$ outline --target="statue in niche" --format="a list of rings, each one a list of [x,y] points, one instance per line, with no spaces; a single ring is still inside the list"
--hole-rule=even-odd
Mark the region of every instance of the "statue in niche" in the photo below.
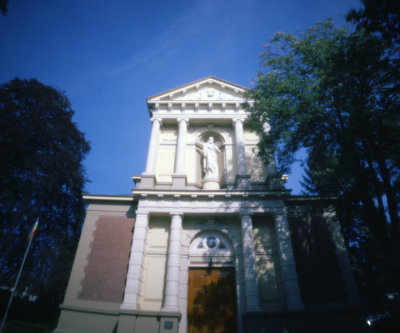
[[[212,179],[219,180],[218,154],[222,151],[215,145],[214,141],[214,137],[210,136],[207,141],[208,142],[203,143],[197,140],[196,144],[202,148],[203,159],[203,163],[204,179]]]

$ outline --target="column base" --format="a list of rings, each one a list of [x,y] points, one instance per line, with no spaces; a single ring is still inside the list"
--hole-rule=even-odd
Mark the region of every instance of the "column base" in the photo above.
[[[170,333],[178,333],[179,329],[179,322],[181,318],[181,313],[177,312],[167,312],[139,311],[123,311],[119,313],[118,322],[118,326],[117,333],[138,332],[147,332]]]
[[[261,312],[264,312],[264,308],[263,310],[262,308],[257,306],[258,307],[254,307],[246,308],[245,314],[246,313],[248,313],[257,314]]]
[[[131,304],[121,304],[120,309],[122,311],[137,311],[138,309],[137,305]]]
[[[176,306],[164,306],[166,307],[162,307],[161,312],[166,313],[179,313],[179,308]]]
[[[290,304],[287,306],[287,310],[290,311],[301,311],[305,310],[305,308],[303,304]]]
[[[168,316],[163,316],[162,312],[160,315],[160,328],[159,332],[162,333],[178,333],[179,329],[179,323],[181,316],[182,315],[178,312],[173,312],[175,313],[169,313]]]
[[[156,183],[155,176],[155,174],[149,173],[144,173],[141,175],[141,179],[140,183],[137,184],[137,188],[142,189],[150,188],[154,188]]]
[[[236,188],[241,189],[249,189],[251,185],[250,180],[250,178],[251,176],[247,174],[243,175],[238,175],[240,174],[236,175]]]
[[[218,179],[214,178],[204,178],[204,179],[202,183],[202,188],[206,190],[218,190],[220,189],[220,185],[218,181]]]
[[[281,177],[277,176],[272,176],[274,177],[269,177],[268,176],[267,183],[268,188],[273,189],[285,189],[285,185],[284,187],[285,182]]]
[[[187,184],[187,178],[186,174],[173,174],[172,177],[172,188],[175,189],[182,189],[186,188]]]
[[[124,314],[120,314],[118,320],[118,326],[117,333],[133,332],[135,331],[137,315]]]
[[[297,292],[292,294],[287,294],[285,295],[286,305],[286,309],[289,311],[301,311],[305,309],[304,305],[303,305],[301,300],[300,291],[298,287],[298,283],[296,279],[294,282],[295,287],[297,290]]]
[[[243,315],[243,323],[245,328],[244,331],[246,332],[259,333],[263,333],[265,332],[264,328],[265,324],[264,314],[261,309],[260,311],[246,310],[246,311]]]

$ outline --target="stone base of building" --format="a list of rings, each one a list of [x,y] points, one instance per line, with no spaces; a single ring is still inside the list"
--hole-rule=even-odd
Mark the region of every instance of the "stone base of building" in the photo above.
[[[137,333],[141,332],[152,333],[178,333],[181,314],[177,312],[127,311],[121,311],[117,312],[109,311],[100,311],[76,308],[69,309],[63,309],[60,318],[58,328],[52,333],[78,333],[82,332],[91,333]],[[314,332],[335,333],[339,332],[344,333],[360,333],[368,331],[363,314],[358,309],[340,310],[332,310],[311,311],[303,310],[304,311],[261,312],[247,312],[243,314],[243,333],[261,333],[265,332],[274,333],[305,333]]]
[[[134,311],[123,310],[119,311],[101,311],[93,309],[88,309],[68,307],[68,309],[64,308],[61,313],[58,326],[52,333],[137,333],[141,332],[156,333],[178,333],[181,314],[177,312],[172,312]]]
[[[118,311],[112,311],[92,309],[76,307],[69,307],[62,306],[62,310],[60,316],[57,328],[52,333],[72,333],[91,332],[106,333],[117,332],[118,318]]]
[[[125,311],[119,314],[118,321],[117,333],[139,332],[170,333],[178,333],[179,327],[179,322],[181,317],[181,313],[169,312],[148,312],[140,311],[133,312]]]
[[[337,310],[309,311],[305,310],[301,311],[287,311],[271,313],[261,312],[243,314],[244,332],[259,333],[267,332],[276,333],[305,333],[314,332],[335,333],[339,332],[341,333],[368,332],[368,328],[365,322],[365,318],[359,309],[352,310]]]

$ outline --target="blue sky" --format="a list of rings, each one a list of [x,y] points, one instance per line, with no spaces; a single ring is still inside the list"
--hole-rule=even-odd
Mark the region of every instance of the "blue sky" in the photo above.
[[[70,100],[75,113],[74,120],[91,144],[91,151],[85,160],[87,176],[91,182],[86,184],[85,191],[94,194],[129,194],[133,186],[131,176],[140,174],[144,171],[151,126],[145,100],[151,96],[210,75],[250,88],[259,68],[259,55],[273,34],[278,31],[295,32],[297,28],[304,29],[325,18],[332,17],[337,25],[344,25],[344,17],[350,8],[360,8],[360,0],[197,0],[147,1],[123,0],[115,1],[93,0],[10,0],[7,16],[0,15],[0,83],[16,78],[36,78],[42,82],[56,87],[65,92]],[[298,194],[300,173],[297,166],[289,176],[288,187]]]

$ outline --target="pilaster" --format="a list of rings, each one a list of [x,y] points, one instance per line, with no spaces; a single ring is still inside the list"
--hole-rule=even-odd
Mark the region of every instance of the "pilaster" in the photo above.
[[[180,259],[182,224],[182,215],[174,213],[172,217],[170,232],[167,266],[166,282],[165,291],[164,303],[162,311],[175,312],[179,310],[178,306],[179,288],[179,281]]]
[[[160,128],[161,124],[161,119],[157,118],[153,118],[152,121],[153,122],[152,126],[152,130],[150,140],[145,173],[142,174],[140,186],[142,188],[150,188],[154,187],[155,183],[155,167],[157,151],[157,147],[159,139]]]
[[[282,274],[283,288],[287,310],[303,310],[304,308],[301,299],[294,257],[293,250],[291,243],[290,232],[288,223],[286,210],[284,208],[278,212],[275,217],[275,229],[277,240],[280,256],[280,261]]]
[[[241,216],[242,242],[244,269],[245,282],[246,304],[246,312],[253,312],[262,311],[260,304],[259,294],[257,273],[255,259],[253,230],[251,216],[246,214]]]
[[[173,180],[172,187],[175,188],[182,188],[186,186],[186,176],[184,168],[185,168],[185,159],[186,141],[187,127],[189,120],[188,118],[178,118],[179,129],[177,143],[175,168],[175,172],[172,176],[172,182]]]
[[[243,128],[243,124],[244,120],[240,118],[234,118],[233,121],[235,129],[236,158],[237,173],[236,178],[236,186],[239,188],[248,188],[250,185],[250,175],[247,174],[247,170],[245,156],[244,141]]]
[[[148,228],[148,213],[137,213],[136,218],[133,238],[130,255],[128,270],[123,302],[120,309],[127,310],[138,310],[138,299],[141,280],[145,246],[145,242]]]

